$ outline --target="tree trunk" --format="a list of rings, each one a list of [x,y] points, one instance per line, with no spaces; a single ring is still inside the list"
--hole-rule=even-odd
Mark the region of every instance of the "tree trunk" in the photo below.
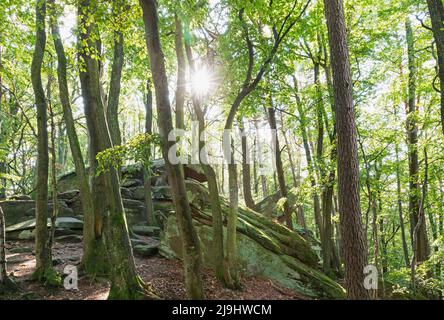
[[[94,178],[93,191],[95,195],[94,206],[97,214],[103,217],[103,232],[110,271],[111,286],[108,299],[126,299],[157,298],[148,286],[138,277],[128,231],[127,224],[120,192],[119,177],[116,169],[112,167]],[[91,148],[90,160],[95,160],[96,154],[112,147],[111,139],[106,120],[104,107],[100,92],[99,77],[99,68],[97,60],[92,57],[95,45],[93,41],[97,27],[94,21],[94,7],[90,0],[81,0],[79,4],[79,26],[81,31],[79,36],[80,50],[80,59],[84,66],[80,71],[80,78]],[[97,163],[91,161],[90,167],[94,176]],[[102,235],[96,233],[96,237]]]
[[[147,214],[147,221],[149,225],[157,225],[157,222],[154,213],[151,179],[152,176],[150,168],[144,168],[144,189],[145,199]],[[150,135],[152,134],[153,112],[153,103],[151,85],[151,80],[149,79],[146,84],[145,110],[146,117],[145,132]],[[152,155],[147,155],[150,157]]]
[[[440,81],[441,108],[441,122],[443,134],[444,134],[444,29],[443,31],[444,25],[443,26],[444,18],[444,8],[442,0],[427,0],[430,15],[432,24],[432,29],[437,49],[438,59],[438,74]]]
[[[399,146],[397,143],[395,147],[396,159],[396,167],[397,189],[397,203],[399,219],[400,226],[401,232],[401,238],[403,250],[404,260],[406,267],[409,267],[410,263],[409,258],[408,248],[406,239],[404,222],[403,213],[402,202],[401,179],[401,173],[399,161]]]
[[[36,208],[35,250],[36,262],[36,269],[33,276],[36,280],[45,282],[50,274],[52,267],[51,253],[48,244],[47,213],[48,209],[47,200],[48,202],[48,176],[49,166],[48,143],[47,118],[47,103],[43,87],[41,74],[44,55],[46,44],[45,19],[46,13],[46,1],[37,0],[36,11],[36,33],[35,48],[31,68],[31,78],[35,99],[35,104],[37,111],[37,149],[38,153],[37,158]]]
[[[310,145],[308,139],[307,128],[307,120],[304,111],[302,107],[302,102],[300,101],[298,85],[296,78],[294,76],[294,92],[295,94],[297,107],[299,115],[303,144],[305,152],[310,182],[313,189],[317,188],[316,187],[316,179],[315,175],[313,162]],[[313,196],[313,202],[314,214],[316,225],[318,229],[319,234],[322,235],[322,226],[321,205],[318,193],[316,190],[312,190]]]
[[[277,131],[277,126],[274,106],[272,102],[272,98],[270,97],[271,104],[268,108],[268,118],[270,127],[275,133],[275,140],[273,145],[274,153],[275,151],[276,170],[279,186],[281,197],[285,198],[284,207],[284,212],[286,224],[289,229],[293,230],[292,213],[288,200],[288,196],[283,167],[281,156],[281,151]]]
[[[192,101],[195,114],[198,121],[199,151],[199,162],[201,165],[207,178],[210,201],[212,212],[213,242],[215,273],[219,281],[225,284],[229,284],[230,280],[225,272],[224,265],[223,231],[223,218],[216,176],[214,169],[208,163],[207,151],[205,148],[206,137],[204,136],[205,124],[205,119],[202,107],[202,102],[201,97],[193,93],[192,97]],[[185,43],[185,48],[191,73],[195,72],[195,66],[191,48],[189,43]]]
[[[295,170],[295,166],[292,153],[291,151],[291,147],[289,141],[287,137],[286,131],[284,129],[284,121],[283,114],[281,111],[280,113],[281,127],[281,131],[284,138],[284,140],[286,147],[287,155],[289,160],[290,166],[293,182],[293,186],[296,187],[297,183],[296,173]]]
[[[337,129],[338,179],[340,226],[342,244],[345,260],[345,281],[348,299],[369,299],[369,294],[364,287],[364,268],[367,264],[367,253],[363,236],[359,195],[359,171],[356,130],[352,91],[352,84],[347,39],[347,34],[342,0],[324,0],[325,12],[329,36],[330,52],[333,74],[334,100],[337,120],[336,125]]]
[[[182,22],[176,14],[175,17],[175,46],[177,61],[177,84],[175,97],[176,101],[176,129],[185,129],[184,118],[185,88],[186,90],[185,73],[186,66],[185,63],[185,59],[183,41],[183,33]]]
[[[408,144],[409,162],[409,201],[410,227],[413,240],[413,232],[421,214],[420,209],[420,202],[421,194],[419,180],[418,140],[418,127],[417,123],[418,111],[416,105],[416,76],[415,55],[414,38],[411,23],[407,18],[406,25],[406,34],[408,49],[409,81],[408,82],[408,100],[407,121],[406,125],[407,129]],[[423,219],[419,228],[417,238],[416,259],[419,263],[428,259],[429,252],[425,219]]]
[[[247,136],[245,130],[244,125],[241,121],[240,125],[241,133],[242,162],[242,175],[243,193],[246,206],[251,209],[255,211],[255,204],[252,196],[251,187],[251,171],[250,158],[249,149],[247,143]]]
[[[66,130],[73,160],[80,192],[82,210],[84,218],[83,239],[83,251],[82,266],[87,273],[94,274],[91,270],[96,270],[96,259],[101,259],[96,254],[95,250],[94,215],[93,201],[86,171],[85,164],[75,126],[75,123],[71,107],[67,78],[67,60],[61,38],[57,20],[57,17],[54,13],[50,18],[52,35],[58,61],[58,65],[57,72],[58,78],[59,96],[63,111],[63,117],[66,124]],[[52,6],[55,1],[51,1]]]
[[[57,197],[58,193],[57,188],[57,168],[56,145],[56,131],[55,116],[51,99],[52,99],[52,88],[51,88],[53,80],[52,69],[52,64],[51,62],[49,69],[48,79],[47,84],[47,99],[48,107],[50,118],[50,129],[51,127],[50,136],[51,145],[50,149],[51,159],[50,163],[51,169],[51,180],[52,202],[53,208],[51,216],[51,230],[48,241],[48,245],[51,251],[54,241],[56,224],[56,220],[58,215],[59,208],[58,207],[58,201]],[[50,6],[50,2],[48,2],[48,7]]]
[[[262,194],[262,197],[265,199],[268,195],[267,183],[265,174],[262,172],[260,172],[260,178]],[[258,158],[261,163],[262,155],[261,143],[258,143],[258,149],[259,147],[258,153],[259,151],[259,156]],[[255,124],[255,128],[256,136],[259,137],[259,132],[257,123],[255,120],[254,126]]]
[[[201,276],[201,258],[199,241],[195,230],[192,223],[191,211],[187,197],[184,179],[179,165],[173,165],[168,158],[169,149],[174,148],[175,141],[168,141],[168,135],[173,130],[171,106],[169,101],[168,84],[165,67],[164,56],[161,47],[158,27],[157,4],[155,0],[139,0],[140,4],[142,8],[145,27],[146,41],[155,90],[158,115],[158,125],[163,144],[162,151],[166,166],[168,177],[168,182],[170,186],[176,210],[176,214],[178,221],[180,234],[183,241],[183,250],[186,286],[188,295],[191,299],[203,299],[204,295]]]

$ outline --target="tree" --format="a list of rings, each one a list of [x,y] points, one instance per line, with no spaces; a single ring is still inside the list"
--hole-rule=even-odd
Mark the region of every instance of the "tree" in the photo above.
[[[343,4],[342,0],[325,0],[324,4],[328,30],[333,78],[334,101],[336,113],[337,143],[338,190],[342,247],[345,258],[345,280],[348,299],[368,299],[369,295],[364,286],[364,268],[367,264],[367,255],[363,235],[360,207],[359,190],[359,171],[355,117],[353,102],[352,85],[346,29]]]
[[[169,141],[168,137],[169,133],[173,130],[171,108],[168,90],[168,84],[166,75],[164,57],[161,46],[159,36],[157,9],[157,5],[155,0],[139,0],[143,13],[143,19],[145,26],[146,43],[149,55],[151,69],[155,90],[158,119],[158,125],[162,141],[162,153],[165,161],[168,177],[168,181],[172,194],[177,216],[181,238],[183,239],[183,254],[186,286],[188,295],[191,299],[203,299],[204,295],[201,276],[201,264],[200,245],[192,223],[191,210],[187,197],[184,179],[183,175],[178,164],[175,165],[170,162],[168,155],[170,149],[175,147],[175,142]]]
[[[216,277],[224,284],[231,283],[228,275],[224,269],[224,258],[223,235],[223,219],[218,186],[215,172],[208,162],[208,151],[205,147],[205,141],[206,137],[204,136],[205,126],[205,115],[202,109],[203,97],[200,97],[198,93],[192,93],[192,101],[195,115],[198,121],[199,145],[199,162],[203,169],[207,180],[211,206],[212,210],[213,243]],[[197,71],[196,70],[192,50],[190,45],[187,41],[185,44],[185,50],[189,64],[190,76]]]
[[[81,64],[80,69],[80,79],[90,142],[90,169],[94,175],[93,184],[95,217],[103,220],[103,233],[96,232],[96,239],[104,236],[107,258],[106,262],[111,266],[110,271],[111,288],[108,299],[134,299],[157,298],[150,287],[145,284],[137,274],[135,263],[128,231],[127,223],[120,193],[119,177],[116,168],[110,167],[104,172],[97,172],[97,163],[96,154],[112,147],[112,143],[105,116],[105,112],[99,86],[99,67],[98,62],[94,57],[96,45],[93,39],[97,28],[94,22],[93,7],[94,3],[89,0],[81,0],[79,4],[79,25],[80,29],[79,46]]]
[[[55,1],[51,0],[47,3],[51,8],[50,23],[51,31],[54,45],[57,56],[58,65],[57,69],[59,96],[63,111],[63,117],[66,124],[66,129],[79,186],[81,200],[82,210],[84,217],[83,242],[84,243],[83,250],[82,266],[87,273],[91,272],[93,274],[97,271],[96,267],[97,259],[101,258],[96,256],[95,247],[94,214],[93,202],[87,174],[83,157],[78,137],[75,126],[75,123],[71,107],[67,76],[67,60],[63,44],[61,38],[58,23],[58,17],[60,14],[55,6]]]
[[[6,251],[5,228],[5,215],[0,204],[0,293],[6,291],[10,291],[16,289],[16,285],[14,281],[8,276],[7,271]]]
[[[410,20],[406,20],[406,34],[408,49],[408,65],[409,69],[408,92],[408,98],[407,121],[406,126],[407,130],[409,157],[409,203],[410,225],[411,234],[413,240],[413,234],[419,220],[419,216],[423,214],[420,210],[423,210],[420,205],[421,193],[419,178],[418,140],[418,127],[417,122],[418,112],[416,104],[416,81],[417,77],[416,73],[414,39],[413,33]],[[413,248],[416,252],[418,262],[422,262],[428,259],[429,251],[425,219],[422,219],[418,231],[416,247]]]
[[[151,179],[152,175],[149,168],[144,168],[144,187],[145,201],[147,209],[147,221],[149,225],[157,225],[157,222],[154,213],[153,201],[152,196],[152,190]],[[153,114],[153,104],[151,84],[151,79],[148,79],[146,83],[145,108],[145,132],[150,135],[152,134]],[[147,159],[150,164],[151,155],[147,155],[148,159]]]
[[[282,161],[281,156],[282,151],[280,147],[277,131],[276,113],[272,98],[270,95],[270,105],[268,108],[268,119],[270,127],[275,133],[274,143],[273,147],[276,165],[276,169],[281,197],[285,199],[284,205],[284,210],[285,220],[286,224],[289,229],[293,229],[292,214],[289,203],[288,198],[288,194],[285,179]]]
[[[112,0],[112,10],[114,29],[114,33],[113,35],[114,39],[113,58],[108,98],[108,103],[106,111],[106,117],[113,145],[121,145],[121,136],[118,118],[119,101],[121,88],[122,72],[124,61],[124,43],[122,20],[123,22],[122,15],[128,8],[125,0]]]
[[[42,0],[36,0],[36,37],[34,53],[31,68],[31,79],[34,92],[35,104],[37,110],[38,142],[36,201],[36,267],[34,274],[34,278],[39,281],[46,282],[51,282],[53,279],[53,274],[51,252],[48,241],[47,217],[48,207],[47,203],[48,199],[48,176],[49,166],[48,143],[47,118],[47,102],[42,82],[42,67],[46,43],[45,19],[46,13],[46,1]]]
[[[440,80],[440,84],[441,106],[441,122],[443,134],[444,134],[444,32],[443,28],[444,16],[444,8],[442,0],[427,0],[427,2],[432,24],[432,30],[435,42],[437,54],[438,54],[438,76]]]

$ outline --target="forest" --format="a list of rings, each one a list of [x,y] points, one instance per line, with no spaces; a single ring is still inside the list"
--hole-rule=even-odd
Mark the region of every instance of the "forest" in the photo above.
[[[443,300],[444,281],[444,0],[269,0],[2,0],[0,4],[0,300],[435,300]]]

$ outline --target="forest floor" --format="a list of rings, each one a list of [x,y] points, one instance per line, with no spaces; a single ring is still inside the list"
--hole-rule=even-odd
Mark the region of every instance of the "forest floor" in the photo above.
[[[34,242],[30,241],[9,241],[7,247],[8,272],[13,274],[15,281],[19,283],[20,289],[14,296],[0,297],[0,299],[34,299],[57,300],[103,300],[107,298],[110,283],[103,279],[97,279],[93,281],[89,278],[80,276],[78,283],[78,290],[66,290],[62,288],[49,288],[30,280],[35,267]],[[145,282],[150,283],[157,294],[164,299],[186,299],[186,292],[182,264],[181,260],[170,260],[157,255],[148,258],[135,255],[136,264],[139,274]],[[217,281],[212,270],[203,269],[202,276],[207,299],[234,299],[271,300],[304,299],[308,298],[297,295],[292,291],[276,284],[265,278],[257,277],[244,277],[242,281],[243,291],[235,291],[224,288]],[[53,250],[55,268],[62,274],[65,266],[78,264],[82,255],[82,243],[55,243]]]

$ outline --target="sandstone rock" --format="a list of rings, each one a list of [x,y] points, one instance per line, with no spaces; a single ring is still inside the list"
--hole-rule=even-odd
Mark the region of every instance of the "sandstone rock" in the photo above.
[[[158,253],[158,245],[152,244],[136,244],[133,249],[134,253],[140,255],[144,257],[149,257],[154,255]]]
[[[137,235],[140,235],[152,237],[159,237],[160,233],[160,228],[155,226],[136,225],[131,228],[133,232]]]
[[[134,199],[133,196],[132,191],[130,189],[122,187],[121,190],[121,194],[122,198],[127,199]]]
[[[27,201],[32,200],[30,196],[28,195],[14,195],[10,197],[9,196],[8,200],[12,200]]]
[[[143,185],[143,182],[141,180],[137,179],[124,179],[121,184],[122,187],[127,188],[139,186]]]

